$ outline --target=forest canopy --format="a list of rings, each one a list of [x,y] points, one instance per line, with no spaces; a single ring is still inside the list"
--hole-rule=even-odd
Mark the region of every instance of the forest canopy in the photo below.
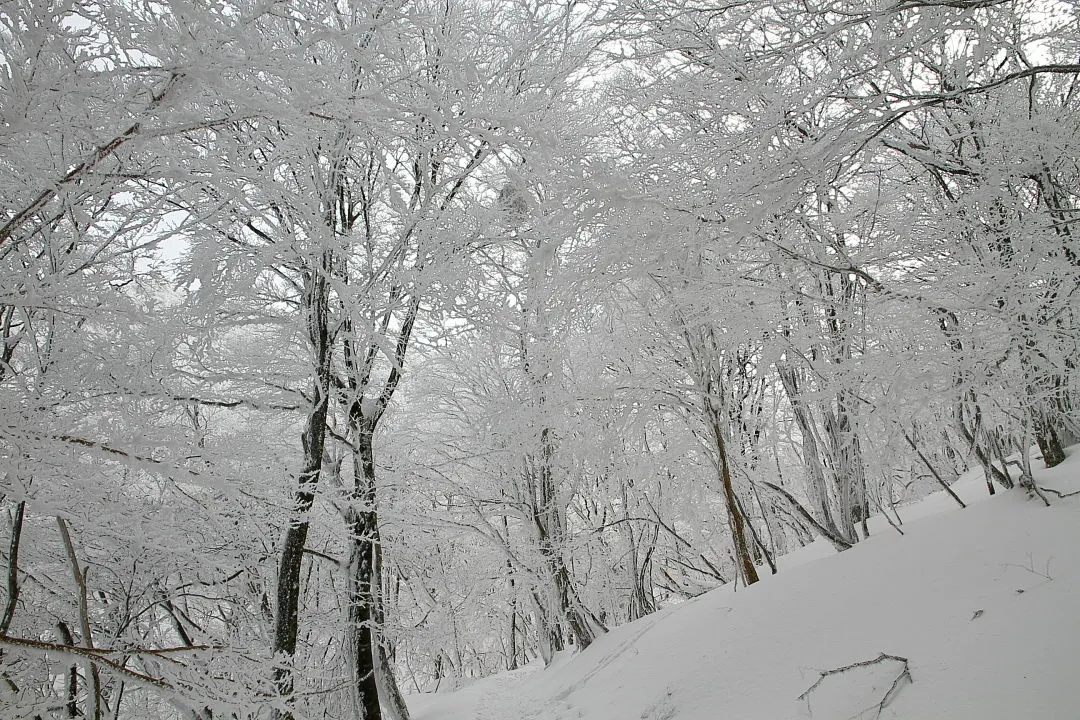
[[[0,685],[0,706],[14,718],[408,718],[403,693],[430,691],[586,646],[608,629],[728,582],[746,586],[777,570],[776,557],[820,538],[842,552],[869,536],[867,521],[979,469],[989,493],[1012,489],[1037,495],[1028,447],[1050,468],[1080,436],[1080,7],[1075,0],[152,0],[12,0],[0,6]]]

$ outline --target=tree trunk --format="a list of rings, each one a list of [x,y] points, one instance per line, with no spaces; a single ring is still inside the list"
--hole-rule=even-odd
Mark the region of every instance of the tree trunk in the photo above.
[[[83,648],[94,650],[93,636],[88,607],[88,597],[89,593],[86,583],[86,570],[80,565],[72,538],[66,522],[57,515],[56,522],[70,563],[78,598],[78,611]],[[97,665],[90,660],[84,663],[84,674],[87,681],[86,716],[92,720],[102,720],[102,691],[99,671]]]
[[[825,424],[830,454],[840,502],[840,524],[845,536],[852,542],[857,541],[856,525],[862,526],[864,537],[868,534],[866,523],[869,513],[869,508],[866,489],[865,470],[862,458],[861,448],[846,391],[842,390],[836,394],[836,409],[825,411]]]
[[[1013,485],[1011,478],[1006,474],[1004,466],[1000,469],[993,464],[996,442],[993,432],[984,428],[981,409],[973,390],[969,392],[967,398],[961,398],[957,407],[957,427],[965,441],[969,443],[984,471],[990,496],[995,493],[993,482],[997,482],[1007,489],[1011,489]],[[972,426],[969,428],[965,419],[965,408],[967,402],[971,402]]]
[[[299,475],[292,514],[283,542],[277,585],[277,604],[272,642],[272,650],[279,665],[274,670],[275,689],[280,697],[287,699],[293,692],[293,664],[299,630],[299,608],[303,554],[309,529],[309,514],[322,468],[329,397],[331,347],[328,318],[329,278],[333,262],[332,251],[324,250],[321,257],[321,267],[309,271],[305,277],[304,302],[307,313],[307,329],[313,355],[314,367],[311,390],[313,403],[302,432],[303,466]],[[277,720],[291,720],[293,716],[289,709],[274,708],[272,716]]]
[[[358,402],[353,405],[350,422],[356,432],[354,450],[354,485],[347,520],[351,546],[349,563],[350,577],[348,598],[347,646],[349,650],[353,681],[353,699],[357,720],[381,720],[375,652],[375,605],[374,594],[376,565],[375,546],[378,539],[377,516],[375,501],[375,470],[373,452],[373,429],[371,421],[360,416],[360,408]]]
[[[966,505],[944,479],[940,475],[935,468],[921,451],[912,438],[908,433],[904,432],[904,438],[915,453],[922,462],[928,469],[939,484],[959,506],[963,509],[967,507]]]
[[[551,586],[546,593],[542,592],[540,597],[553,595],[555,618],[550,611],[543,613],[551,638],[552,650],[557,651],[563,649],[564,645],[558,620],[564,621],[576,646],[581,649],[588,647],[600,632],[605,629],[601,626],[597,627],[589,620],[573,587],[572,579],[561,553],[561,519],[552,516],[559,511],[538,509],[533,518],[537,529],[541,554],[544,559]]]
[[[565,536],[563,509],[557,496],[552,465],[554,453],[554,448],[550,429],[544,428],[541,432],[541,450],[539,467],[533,469],[534,480],[537,484],[533,518],[537,533],[541,553],[545,560],[555,597],[557,617],[565,621],[579,650],[584,649],[595,639],[598,633],[607,630],[599,622],[591,619],[574,590],[571,576],[562,554],[562,547]],[[561,646],[561,639],[555,645]]]
[[[535,609],[535,622],[537,633],[537,647],[545,666],[550,664],[556,652],[560,651],[564,648],[561,629],[558,624],[551,617],[549,608],[553,603],[545,599],[544,595],[550,593],[550,588],[539,588],[531,592]]]
[[[857,539],[844,536],[840,531],[830,506],[829,494],[813,419],[801,394],[795,369],[782,363],[777,363],[777,370],[800,432],[803,448],[803,460],[807,473],[807,494],[816,521],[830,538],[842,538],[845,544],[849,546]]]
[[[77,666],[72,665],[69,670],[67,675],[65,709],[67,717],[72,718],[76,718],[81,714],[77,704],[78,686],[78,677]],[[62,643],[68,646],[75,647],[74,638],[68,626],[61,620],[58,625]]]
[[[6,581],[6,601],[3,614],[0,618],[0,634],[7,634],[14,616],[18,602],[20,589],[18,563],[25,512],[25,501],[19,501],[15,508],[9,545]],[[4,659],[3,654],[0,650],[0,660]]]
[[[508,584],[510,592],[510,611],[509,644],[507,670],[514,670],[518,668],[518,628],[517,623],[518,609],[517,586],[513,561],[508,557],[506,561]],[[507,547],[509,547],[510,535],[507,516],[503,515],[502,519],[503,533]]]
[[[517,651],[517,606],[516,597],[511,598],[509,637],[509,646],[507,654],[507,670],[514,670],[518,668]]]
[[[789,511],[794,512],[795,516],[802,519],[806,524],[831,543],[837,551],[843,551],[852,548],[850,544],[837,533],[826,528],[813,517],[788,491],[777,485],[763,480],[762,484],[779,495],[786,501]],[[796,523],[794,528],[806,530],[802,523]]]
[[[707,396],[705,400],[707,413],[717,455],[718,469],[725,499],[737,562],[746,585],[752,585],[760,580],[753,562],[744,524],[745,520],[733,487],[726,445],[718,411],[713,404],[711,398]]]
[[[1052,421],[1043,413],[1036,413],[1034,427],[1035,438],[1042,455],[1046,468],[1052,468],[1063,462],[1066,458],[1060,437]]]
[[[385,636],[385,600],[383,592],[383,557],[381,541],[376,518],[372,548],[374,560],[371,589],[371,597],[373,605],[373,625],[372,632],[375,675],[381,703],[385,708],[391,720],[410,720],[409,712],[403,696],[397,683],[389,655],[387,642]]]
[[[657,525],[652,525],[650,530],[644,531],[636,537],[629,513],[629,500],[625,481],[621,484],[622,504],[622,521],[627,544],[627,558],[626,563],[629,577],[630,589],[627,621],[634,621],[655,611],[655,602],[651,578],[651,559],[654,551],[659,529]],[[639,545],[648,534],[650,537],[642,559],[639,549]]]
[[[777,574],[778,570],[771,552],[761,538],[749,517],[742,502],[736,493],[735,497],[738,509],[744,521],[745,528],[749,534],[751,540],[750,547],[753,554],[753,559],[755,566],[760,562],[763,562],[769,566],[772,574]]]

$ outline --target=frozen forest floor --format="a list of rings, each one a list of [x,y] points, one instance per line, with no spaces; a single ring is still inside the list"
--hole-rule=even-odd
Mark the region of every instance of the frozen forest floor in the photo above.
[[[970,507],[961,509],[941,492],[901,509],[903,537],[880,519],[870,539],[839,555],[816,544],[785,557],[779,574],[749,588],[724,587],[609,632],[581,654],[562,659],[546,670],[529,668],[484,679],[455,692],[409,697],[415,720],[752,720],[876,718],[919,720],[1033,718],[1052,720],[1080,717],[1080,494],[1065,498],[1048,491],[1051,507],[1017,489],[989,497],[980,476],[970,473],[952,486]],[[1065,495],[1080,490],[1080,447],[1074,447],[1067,462],[1052,470],[1035,470],[1039,485]],[[799,697],[827,671],[875,659],[883,653],[907,659],[910,678],[902,677],[903,662],[890,659],[828,675],[803,700]]]

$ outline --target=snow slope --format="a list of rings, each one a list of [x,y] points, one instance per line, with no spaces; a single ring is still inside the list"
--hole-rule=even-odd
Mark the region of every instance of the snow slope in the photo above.
[[[968,478],[953,487],[971,506],[962,510],[941,492],[901,511],[903,537],[882,522],[874,536],[847,552],[821,557],[822,549],[813,546],[787,558],[780,574],[750,588],[724,588],[611,631],[582,653],[541,671],[527,669],[488,678],[457,692],[409,698],[415,720],[779,720],[790,718],[841,720],[847,718],[1076,720],[1080,713],[1080,494],[1062,499],[1050,494],[1051,508],[1017,490],[989,498],[982,480]],[[826,670],[876,658],[881,652],[907,658],[912,682],[901,682],[883,709],[878,705],[904,666],[892,660],[828,676],[804,701],[797,698]],[[1037,473],[1039,484],[1066,493],[1080,489],[1080,448],[1061,467]]]

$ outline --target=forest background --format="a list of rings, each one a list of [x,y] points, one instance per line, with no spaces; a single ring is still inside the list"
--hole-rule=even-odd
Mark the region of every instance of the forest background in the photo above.
[[[981,467],[989,492],[1016,486],[1038,496],[1026,447],[1052,467],[1079,436],[1080,244],[1077,239],[1080,7],[1074,0],[737,0],[723,5],[693,0],[146,0],[11,0],[0,6],[0,496],[4,592],[0,609],[0,705],[14,717],[407,718],[402,692],[427,692],[587,645],[608,628],[724,583],[754,584],[783,553],[823,537],[841,552],[868,536],[867,520]]]

